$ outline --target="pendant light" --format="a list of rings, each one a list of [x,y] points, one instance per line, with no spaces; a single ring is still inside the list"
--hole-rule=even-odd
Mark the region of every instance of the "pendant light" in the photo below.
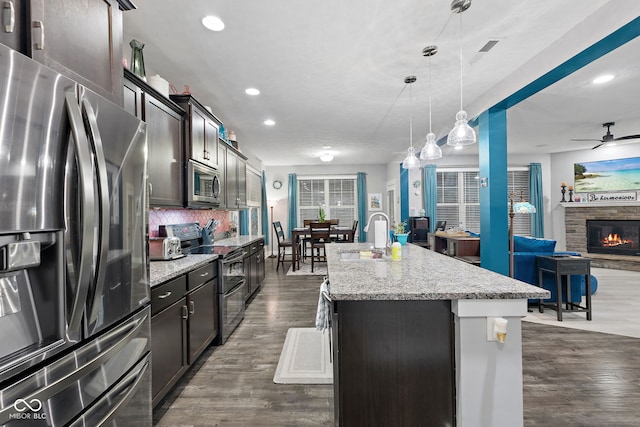
[[[431,90],[431,57],[437,53],[437,46],[432,45],[424,48],[423,51],[423,56],[427,56],[429,59],[429,80],[428,84],[429,96],[429,132],[426,137],[426,143],[420,152],[420,160],[434,160],[442,158],[442,149],[436,144],[435,135],[432,131],[432,113]]]
[[[451,5],[452,12],[460,14],[460,38],[459,42],[460,46],[460,110],[456,115],[456,122],[453,128],[448,134],[447,143],[449,146],[460,147],[476,143],[476,135],[474,130],[468,125],[467,118],[467,114],[463,108],[463,66],[462,43],[462,13],[470,7],[471,0],[454,0]]]
[[[412,144],[412,99],[411,84],[417,80],[416,76],[407,76],[404,80],[405,84],[409,84],[410,102],[410,148],[409,146],[407,157],[403,160],[402,165],[403,169],[415,169],[419,167],[420,163],[417,157],[416,158],[415,150]]]

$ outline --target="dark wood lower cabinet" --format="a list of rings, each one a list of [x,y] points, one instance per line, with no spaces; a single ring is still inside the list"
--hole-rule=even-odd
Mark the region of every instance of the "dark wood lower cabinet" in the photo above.
[[[152,403],[154,408],[179,380],[186,371],[213,341],[218,333],[217,270],[217,260],[152,288],[151,293],[152,316],[151,323],[152,349]]]
[[[152,339],[152,403],[154,408],[171,388],[175,385],[187,368],[187,356],[185,351],[187,340],[186,298],[182,298],[172,305],[152,317],[151,323]]]
[[[333,349],[335,416],[336,426],[455,426],[455,389],[453,324],[450,301],[336,301],[333,306],[332,321],[334,345]]]
[[[212,280],[193,291],[187,295],[187,305],[189,312],[188,333],[188,363],[191,365],[213,340],[217,334],[218,330],[217,324],[216,281]]]

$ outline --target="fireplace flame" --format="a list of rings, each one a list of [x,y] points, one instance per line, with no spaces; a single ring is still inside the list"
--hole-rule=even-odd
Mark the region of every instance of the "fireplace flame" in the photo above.
[[[624,239],[620,237],[617,233],[610,233],[609,235],[604,238],[602,243],[604,247],[612,247],[629,244],[633,242],[630,240]]]

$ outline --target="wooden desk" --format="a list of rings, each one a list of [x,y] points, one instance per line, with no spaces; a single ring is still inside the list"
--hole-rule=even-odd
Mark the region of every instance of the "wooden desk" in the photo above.
[[[562,322],[562,312],[586,312],[586,317],[588,321],[592,320],[591,297],[590,268],[591,259],[577,256],[563,255],[558,256],[537,256],[536,260],[538,271],[538,284],[541,288],[543,284],[543,273],[550,273],[555,275],[556,281],[556,300],[555,307],[557,311],[557,320]],[[570,301],[571,290],[570,275],[584,275],[586,280],[586,306],[581,306],[580,303],[574,303]],[[562,308],[562,283],[564,283],[566,294],[565,309]],[[539,302],[539,310],[542,314],[544,305],[541,299]]]
[[[429,233],[429,240],[432,250],[451,256],[460,258],[465,257],[480,257],[480,238],[478,237],[455,235],[444,235],[447,233]]]
[[[310,235],[310,227],[297,227],[292,230],[292,234],[291,238],[294,243],[292,247],[293,255],[293,259],[297,259],[301,256],[298,252],[298,246],[299,245],[295,244],[299,238]],[[330,230],[330,236],[344,236],[345,239],[352,242],[354,237],[354,232],[351,227],[343,226],[332,226]],[[297,269],[295,261],[292,265],[293,272]]]

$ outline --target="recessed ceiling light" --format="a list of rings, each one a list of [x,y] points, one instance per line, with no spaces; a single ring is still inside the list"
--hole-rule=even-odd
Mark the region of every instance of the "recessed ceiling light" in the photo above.
[[[328,162],[332,161],[334,157],[332,154],[328,153],[324,153],[320,155],[320,160],[324,162]]]
[[[465,147],[461,146],[455,146],[454,149],[457,150],[461,150]]]
[[[246,94],[250,95],[255,96],[260,94],[260,91],[258,89],[254,88],[247,88],[245,91]]]
[[[603,75],[599,76],[592,81],[592,83],[596,84],[600,84],[608,82],[614,79],[615,76],[611,74],[605,74],[607,75]]]
[[[207,16],[202,19],[202,24],[208,29],[212,31],[222,31],[225,27],[224,22],[219,18],[215,16],[211,15]]]
[[[271,119],[268,119],[264,121],[264,124],[268,126],[272,126],[275,125],[275,121]]]
[[[322,147],[324,150],[328,150],[332,148],[331,146],[326,145]]]

